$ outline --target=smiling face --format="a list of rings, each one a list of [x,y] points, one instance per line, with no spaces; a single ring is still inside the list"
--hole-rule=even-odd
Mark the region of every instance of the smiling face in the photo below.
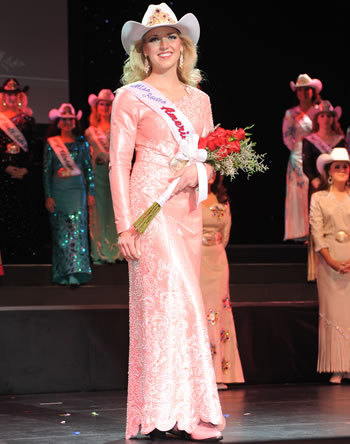
[[[144,37],[143,53],[148,58],[152,68],[152,72],[157,73],[163,73],[173,69],[177,69],[178,62],[182,49],[182,42],[178,32],[175,28],[165,26],[154,29],[148,32]]]
[[[312,101],[313,91],[311,87],[297,87],[296,90],[296,94],[298,99],[301,104],[304,103],[308,103]]]
[[[103,100],[99,100],[97,104],[97,113],[104,117],[109,118],[109,117],[111,113],[112,103],[111,101]]]
[[[61,131],[64,132],[68,133],[72,131],[75,127],[75,119],[73,118],[60,118],[58,122],[58,126]]]
[[[334,120],[333,114],[328,112],[322,112],[318,114],[317,118],[317,122],[318,124],[320,129],[329,130],[330,130]]]
[[[6,92],[4,95],[5,100],[6,104],[9,109],[16,109],[18,105],[18,96],[16,93]]]
[[[349,163],[345,161],[333,161],[331,165],[329,171],[329,175],[333,178],[333,182],[336,183],[345,183],[349,180],[349,176],[350,168]]]

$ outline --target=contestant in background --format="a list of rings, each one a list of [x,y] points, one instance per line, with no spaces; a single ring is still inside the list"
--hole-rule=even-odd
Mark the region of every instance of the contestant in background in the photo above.
[[[316,166],[318,156],[323,153],[330,153],[335,146],[345,146],[345,141],[344,134],[340,126],[339,121],[341,114],[341,109],[339,106],[334,108],[329,101],[323,99],[317,107],[313,119],[312,133],[306,136],[303,140],[302,156],[303,158],[303,170],[309,180],[309,202],[312,193],[318,190],[321,183],[321,178]],[[312,237],[309,237],[308,252],[308,281],[314,281],[316,278],[316,268],[315,255]]]
[[[49,116],[52,123],[49,129],[47,142],[44,148],[44,155],[43,170],[46,207],[50,215],[50,219],[52,235],[52,279],[53,283],[75,287],[85,283],[91,278],[91,269],[89,247],[88,222],[88,206],[92,207],[95,203],[94,192],[94,178],[89,145],[85,137],[79,134],[78,122],[82,115],[81,110],[76,114],[72,105],[68,103],[63,103],[60,108],[51,110]]]
[[[312,131],[312,120],[314,109],[314,105],[320,101],[319,93],[322,89],[322,84],[320,80],[311,78],[306,74],[300,74],[296,82],[290,82],[291,89],[294,91],[299,102],[298,106],[288,109],[285,113],[282,125],[283,140],[285,145],[290,151],[287,169],[286,180],[285,215],[285,224],[284,241],[291,240],[297,242],[306,242],[309,233],[308,206],[308,196],[309,180],[303,171],[302,162],[302,139]]]
[[[317,167],[322,179],[319,191],[314,192],[311,196],[310,216],[311,232],[317,257],[317,284],[319,304],[319,345],[317,369],[318,372],[332,373],[330,383],[340,384],[343,378],[349,378],[350,370],[350,199],[349,176],[350,166],[349,155],[346,149],[341,147],[335,147],[330,154],[321,154],[317,160]]]
[[[218,388],[222,390],[228,388],[227,384],[245,382],[238,348],[234,321],[230,302],[229,275],[229,265],[225,248],[229,241],[231,225],[231,215],[229,202],[226,190],[223,184],[223,176],[216,173],[213,178],[209,180],[208,197],[202,204],[203,231],[201,265],[200,281],[207,319],[210,344]]]
[[[320,175],[316,166],[316,162],[319,155],[323,153],[330,153],[334,147],[345,146],[345,136],[339,122],[342,112],[341,106],[333,107],[331,103],[327,100],[323,100],[315,108],[315,113],[313,119],[312,132],[303,139],[302,153],[303,165],[303,170],[309,180],[310,185],[309,190],[310,195],[319,188],[321,182]]]
[[[204,175],[200,185],[196,165],[190,165],[176,173],[172,168],[184,134],[206,135],[214,127],[209,97],[196,87],[201,77],[196,65],[197,59],[196,44],[199,38],[199,22],[191,12],[178,20],[167,4],[149,5],[141,24],[130,20],[122,27],[122,41],[125,51],[131,55],[124,66],[123,87],[117,90],[112,109],[110,159],[110,177],[114,209],[121,251],[129,266],[130,303],[130,336],[126,440],[140,433],[166,439],[166,432],[178,435],[183,439],[216,441],[223,438],[219,429],[224,428],[225,419],[222,413],[211,355],[203,301],[199,283],[202,230],[201,206],[197,204],[197,185],[207,192],[207,176],[213,175],[213,168],[207,164],[197,166]],[[151,223],[143,235],[139,235],[133,225],[135,221],[168,187],[175,177],[180,177],[171,197]],[[169,118],[165,110],[171,113],[174,118]],[[136,150],[135,162],[131,165]]]
[[[16,79],[12,78],[6,80],[0,89],[0,249],[2,250],[4,262],[11,262],[21,260],[31,260],[36,250],[35,242],[36,238],[32,217],[33,213],[31,204],[33,200],[32,174],[33,154],[36,142],[35,137],[35,120],[32,114],[32,110],[27,106],[28,99],[26,93],[28,87],[22,88]]]
[[[90,149],[94,171],[95,191],[95,197],[96,203],[90,210],[89,225],[90,235],[91,257],[94,264],[115,263],[116,260],[123,260],[122,256],[119,250],[110,188],[109,175],[109,156],[110,134],[110,124],[112,104],[114,97],[113,91],[107,89],[102,89],[97,96],[95,94],[91,94],[88,99],[91,109],[89,120],[90,126],[85,130],[85,135],[90,145]]]

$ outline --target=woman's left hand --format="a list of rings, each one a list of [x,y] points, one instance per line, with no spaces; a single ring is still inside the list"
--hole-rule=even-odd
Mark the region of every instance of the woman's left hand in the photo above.
[[[350,271],[350,259],[342,263],[342,266],[341,273],[349,273]]]
[[[173,178],[168,181],[171,182],[176,178],[181,177],[173,192],[172,195],[176,195],[187,188],[195,188],[198,184],[198,176],[196,164],[192,164],[183,168],[179,172],[175,174]],[[208,164],[204,163],[204,165],[207,171],[208,180],[213,176],[214,170],[212,166]]]

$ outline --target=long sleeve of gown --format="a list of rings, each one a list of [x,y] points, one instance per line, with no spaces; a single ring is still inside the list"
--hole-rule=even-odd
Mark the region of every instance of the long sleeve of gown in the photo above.
[[[43,161],[43,182],[44,188],[45,198],[52,197],[52,186],[53,164],[53,151],[51,147],[48,143],[46,143],[44,148]]]
[[[125,231],[131,227],[133,222],[130,212],[130,206],[129,185],[131,166],[135,145],[138,117],[137,113],[133,108],[130,99],[129,92],[125,90],[118,90],[112,105],[111,124],[110,156],[109,173],[112,199],[115,218],[118,233]]]
[[[294,120],[290,111],[288,110],[287,110],[284,116],[282,126],[282,131],[283,141],[286,147],[291,151],[293,148],[295,144],[295,137]]]
[[[314,243],[314,248],[316,252],[320,251],[323,248],[328,248],[328,245],[324,236],[324,222],[323,215],[319,200],[316,193],[311,196],[310,211],[310,219],[311,231]]]

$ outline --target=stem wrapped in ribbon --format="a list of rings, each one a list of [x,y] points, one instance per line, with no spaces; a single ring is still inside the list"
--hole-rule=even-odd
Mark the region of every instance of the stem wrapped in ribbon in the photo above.
[[[169,164],[172,171],[176,172],[187,166],[194,164],[196,165],[198,177],[198,204],[207,198],[208,186],[208,181],[206,169],[203,163],[207,160],[207,150],[198,148],[199,136],[196,134],[191,134],[185,139],[181,140],[178,152]],[[139,233],[143,234],[148,226],[149,224],[158,213],[163,205],[169,200],[181,177],[176,177],[165,191],[133,224]]]

